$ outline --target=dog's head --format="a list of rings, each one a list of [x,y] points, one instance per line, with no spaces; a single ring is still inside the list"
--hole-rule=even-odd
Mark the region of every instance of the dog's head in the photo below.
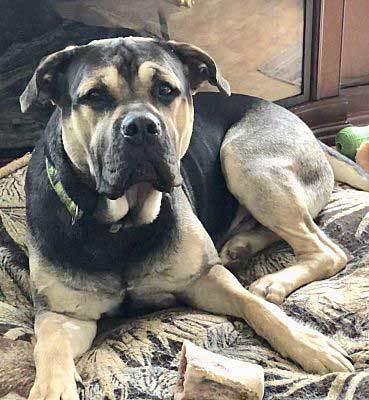
[[[20,99],[22,111],[26,111],[34,102],[52,101],[61,111],[62,142],[67,154],[77,171],[87,177],[99,194],[113,200],[127,196],[131,188],[135,188],[136,198],[140,189],[149,197],[155,192],[170,192],[173,187],[181,183],[179,164],[188,147],[191,137],[193,118],[192,95],[203,82],[207,81],[229,95],[229,85],[222,77],[213,59],[203,51],[188,44],[137,37],[127,37],[93,41],[87,45],[71,47],[48,56],[41,62]]]

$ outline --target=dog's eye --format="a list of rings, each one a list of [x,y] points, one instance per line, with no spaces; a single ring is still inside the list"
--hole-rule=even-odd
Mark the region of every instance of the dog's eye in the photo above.
[[[159,96],[170,96],[174,91],[173,87],[168,83],[167,82],[163,82],[159,84],[158,91]]]
[[[153,96],[158,98],[161,102],[168,104],[179,94],[179,90],[178,89],[173,87],[170,83],[166,82],[158,82],[152,89],[152,94]]]
[[[94,101],[98,101],[103,99],[104,95],[104,94],[103,90],[94,88],[96,89],[94,89],[89,90],[83,97],[83,100]]]
[[[109,103],[111,99],[109,95],[105,89],[103,88],[92,88],[78,99],[78,103],[99,107],[104,106]]]
[[[103,109],[108,107],[114,104],[114,100],[109,93],[104,87],[97,87],[91,89],[86,93],[78,98],[77,104],[82,104],[99,109]]]

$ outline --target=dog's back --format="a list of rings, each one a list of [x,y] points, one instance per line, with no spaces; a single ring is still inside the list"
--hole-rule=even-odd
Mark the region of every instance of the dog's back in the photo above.
[[[229,227],[238,208],[238,202],[228,190],[222,171],[220,159],[220,150],[224,136],[228,129],[242,118],[248,110],[266,101],[254,97],[234,94],[229,98],[216,93],[198,93],[194,98],[195,115],[193,132],[189,148],[181,163],[181,170],[184,181],[185,191],[190,200],[196,214],[216,244]]]

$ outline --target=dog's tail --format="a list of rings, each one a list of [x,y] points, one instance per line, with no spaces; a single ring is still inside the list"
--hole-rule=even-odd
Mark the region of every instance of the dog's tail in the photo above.
[[[369,173],[365,170],[359,165],[332,148],[320,142],[321,147],[322,147],[331,166],[334,172],[335,180],[345,183],[349,184],[351,186],[364,191],[369,191]]]

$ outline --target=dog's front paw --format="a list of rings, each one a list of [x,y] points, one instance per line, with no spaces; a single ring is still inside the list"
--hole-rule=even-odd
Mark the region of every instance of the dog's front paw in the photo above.
[[[35,382],[29,394],[28,400],[79,400],[79,397],[77,387],[77,382],[82,383],[82,381],[75,369],[65,369],[58,367],[50,366],[49,371],[45,373],[37,374]]]
[[[290,334],[283,338],[284,342],[282,354],[287,356],[302,366],[305,371],[314,373],[323,374],[333,372],[350,372],[354,371],[354,367],[348,359],[348,354],[337,342],[314,330],[303,326],[298,325],[294,327]]]
[[[260,278],[256,281],[251,284],[249,288],[250,292],[271,302],[278,305],[282,304],[285,298],[289,295],[291,290],[289,289],[290,285],[289,282],[284,281],[278,277],[278,273],[266,275]]]

